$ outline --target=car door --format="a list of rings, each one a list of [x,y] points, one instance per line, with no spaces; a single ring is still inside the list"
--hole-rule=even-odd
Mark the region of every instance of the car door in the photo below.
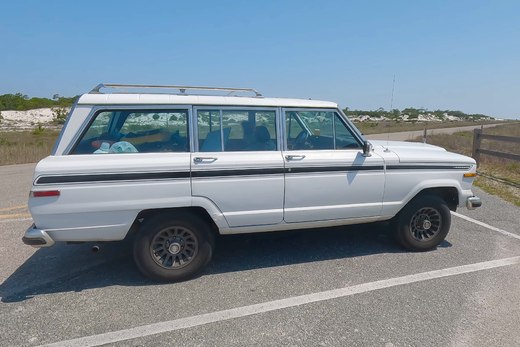
[[[385,181],[384,162],[382,158],[373,153],[369,156],[363,156],[361,138],[350,129],[350,125],[337,110],[309,109],[284,109],[285,141],[283,155],[286,169],[285,182],[284,220],[289,223],[379,216],[381,212]]]
[[[230,227],[277,224],[283,220],[284,178],[284,163],[278,139],[278,110],[274,108],[220,107],[194,107],[196,138],[196,150],[192,155],[192,195],[208,199],[221,211]]]

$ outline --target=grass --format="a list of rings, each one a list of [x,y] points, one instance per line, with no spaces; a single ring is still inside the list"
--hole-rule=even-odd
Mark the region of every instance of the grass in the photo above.
[[[0,132],[0,165],[5,165],[29,163],[37,162],[50,154],[59,133],[59,131],[47,129],[40,125],[38,125],[33,131],[10,131]]]
[[[499,178],[520,186],[520,162],[506,159],[493,157],[488,155],[481,155],[478,172],[487,175]],[[451,135],[445,135],[445,134],[429,136],[427,142],[445,148],[450,151],[460,153],[466,155],[471,156],[473,137],[473,132],[461,132]],[[474,184],[489,193],[498,196],[520,207],[520,188],[505,184],[479,175]],[[487,149],[515,154],[519,154],[518,145],[512,142],[507,142],[487,140],[483,140],[481,147]],[[484,134],[490,134],[517,137],[520,137],[520,123],[510,123],[510,124],[484,129]]]

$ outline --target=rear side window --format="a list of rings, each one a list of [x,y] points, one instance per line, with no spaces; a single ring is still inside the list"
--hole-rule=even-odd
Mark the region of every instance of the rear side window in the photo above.
[[[277,151],[276,112],[271,110],[249,110],[245,109],[227,110],[210,110],[202,109],[197,111],[197,124],[199,147],[199,152],[238,151]]]
[[[98,112],[89,126],[70,154],[98,154],[117,153],[185,152],[189,151],[188,110],[115,110]]]

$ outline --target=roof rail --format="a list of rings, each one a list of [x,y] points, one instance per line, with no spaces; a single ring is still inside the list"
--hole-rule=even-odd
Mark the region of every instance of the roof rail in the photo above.
[[[100,90],[110,88],[119,89],[174,89],[180,91],[176,94],[183,95],[206,95],[204,94],[191,93],[189,94],[185,91],[193,91],[197,90],[202,91],[208,91],[227,92],[226,96],[230,96],[238,92],[242,92],[253,93],[255,97],[263,97],[263,95],[254,89],[250,88],[231,88],[217,87],[195,86],[166,85],[151,85],[129,84],[124,84],[100,83],[90,91],[89,94],[105,94]],[[117,91],[112,93],[118,93]],[[152,91],[151,94],[155,94]]]

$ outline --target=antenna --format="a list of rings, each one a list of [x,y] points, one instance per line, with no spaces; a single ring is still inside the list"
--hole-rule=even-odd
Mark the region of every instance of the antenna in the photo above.
[[[391,96],[390,111],[394,110],[393,109],[393,100],[394,96],[395,80],[395,75],[394,73],[393,78],[392,91]]]
[[[392,91],[391,96],[390,111],[391,113],[393,109],[394,87],[395,87],[395,73],[393,76]],[[389,141],[389,134],[387,134],[387,145],[384,151],[387,152],[391,151],[388,149]]]

